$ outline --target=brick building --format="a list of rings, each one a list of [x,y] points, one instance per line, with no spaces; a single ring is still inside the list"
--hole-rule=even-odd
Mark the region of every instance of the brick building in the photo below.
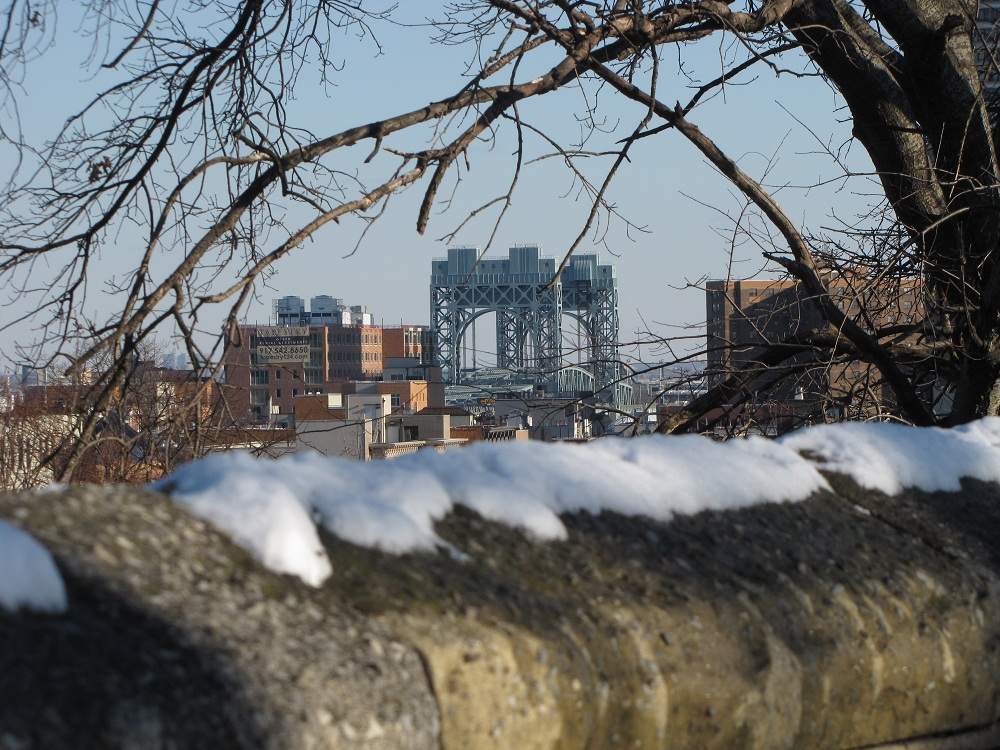
[[[824,326],[825,319],[811,294],[796,280],[713,280],[706,283],[707,379],[710,387],[718,384],[734,371],[754,364],[765,347]],[[761,367],[761,376],[751,387],[766,391],[767,400],[780,402],[799,401],[822,401],[847,397],[874,371],[871,365],[860,362],[829,365],[815,352],[803,352],[773,368]],[[881,284],[870,284],[859,271],[854,277],[840,277],[827,281],[834,302],[850,317],[859,317],[864,312],[869,325],[884,327],[914,322],[922,316],[921,285],[917,279],[895,280]],[[801,369],[793,376],[781,377],[793,368]],[[890,395],[880,391],[876,396],[884,401]]]
[[[381,328],[375,325],[334,323],[329,325],[279,326],[245,325],[239,327],[239,336],[227,342],[224,358],[229,407],[236,418],[259,422],[268,421],[273,414],[292,415],[294,400],[297,396],[332,392],[331,387],[349,381],[381,379],[383,367]]]
[[[310,336],[316,343],[316,356],[310,358],[311,382],[316,384],[349,380],[370,380],[381,376],[383,368],[383,356],[382,329],[377,325],[350,325],[316,326],[310,327]],[[321,371],[322,363],[326,363],[326,371]]]
[[[406,413],[411,414],[421,411],[429,406],[429,400],[430,390],[426,381],[420,380],[407,380],[402,381],[353,382],[331,383],[327,389],[326,393],[338,393],[344,395],[363,394],[368,393],[373,394],[386,395],[390,397],[390,414]]]
[[[402,325],[383,328],[383,355],[384,359],[395,358],[417,359],[421,364],[428,364],[432,362],[434,350],[431,332],[429,326],[417,325]]]

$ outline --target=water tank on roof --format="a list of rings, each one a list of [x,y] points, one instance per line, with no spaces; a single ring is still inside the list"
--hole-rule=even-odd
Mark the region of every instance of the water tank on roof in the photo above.
[[[275,302],[275,314],[276,320],[279,325],[299,325],[305,313],[305,304],[302,298],[295,296],[286,296],[279,299]]]
[[[316,313],[331,314],[343,307],[342,300],[326,295],[319,295],[311,298],[310,303],[310,311],[315,315]]]
[[[342,314],[345,308],[342,299],[332,297],[328,295],[319,295],[311,298],[310,303],[310,316],[313,321],[317,323],[328,323],[341,322]]]
[[[373,316],[368,310],[366,306],[358,305],[350,306],[350,321],[352,325],[373,325]]]

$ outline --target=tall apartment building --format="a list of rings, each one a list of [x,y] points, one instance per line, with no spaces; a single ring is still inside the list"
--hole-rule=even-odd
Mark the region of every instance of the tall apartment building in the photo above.
[[[295,397],[302,395],[328,393],[337,384],[349,381],[375,380],[382,376],[383,365],[381,328],[373,325],[333,323],[328,325],[281,325],[277,326],[245,325],[239,327],[239,337],[227,342],[224,359],[229,406],[237,420],[266,421],[274,414],[292,414]]]
[[[791,336],[808,332],[824,324],[824,317],[811,295],[796,280],[713,280],[706,284],[707,379],[710,387],[716,385],[737,369],[754,365],[766,345],[785,341]],[[870,371],[870,366],[860,363],[829,366],[813,352],[803,352],[773,368],[763,368],[752,388],[766,389],[768,401],[818,401],[847,396]],[[865,283],[860,274],[856,283],[844,278],[827,281],[833,298],[849,316],[859,315],[863,307],[874,324],[880,327],[909,323],[919,318],[922,310],[919,281],[909,279],[879,286]],[[805,371],[785,378],[780,377],[794,367],[800,367]],[[878,393],[880,399],[888,398],[886,393]]]
[[[774,298],[783,299],[800,288],[792,280],[711,280],[706,283],[706,333],[707,337],[706,370],[710,387],[715,385],[745,362],[753,346],[763,342],[755,327],[762,324],[764,332],[785,333],[774,329],[779,328],[792,332],[800,321],[807,326],[815,321],[792,320],[790,315],[783,315],[777,320],[771,320]],[[809,306],[796,306],[796,313],[813,313]]]

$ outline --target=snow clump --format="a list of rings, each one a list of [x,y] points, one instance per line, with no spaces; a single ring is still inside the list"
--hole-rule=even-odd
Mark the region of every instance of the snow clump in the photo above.
[[[174,498],[190,511],[225,532],[269,568],[277,572],[296,575],[311,586],[319,586],[331,573],[330,562],[320,541],[307,504],[302,502],[297,487],[288,484],[286,474],[270,461],[256,459],[243,451],[215,454],[183,466],[172,476],[154,483],[154,488],[173,493]]]
[[[49,551],[28,533],[0,520],[0,608],[13,612],[23,608],[41,612],[60,613],[67,609],[67,598],[64,582]]]
[[[893,494],[910,487],[928,491],[958,491],[962,477],[1000,483],[1000,418],[988,417],[975,422],[949,429],[935,428],[914,428],[892,423],[846,423],[819,426],[791,433],[779,442],[796,451],[805,451],[814,456],[825,470],[850,476],[862,487]]]

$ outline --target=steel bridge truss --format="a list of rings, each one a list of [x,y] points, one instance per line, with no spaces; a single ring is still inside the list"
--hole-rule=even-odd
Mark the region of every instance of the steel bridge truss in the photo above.
[[[537,247],[512,248],[509,260],[477,260],[471,247],[449,250],[449,259],[433,262],[430,291],[431,327],[434,334],[436,356],[448,382],[461,383],[463,339],[475,320],[492,312],[496,319],[496,367],[521,372],[527,380],[545,385],[549,393],[558,394],[568,381],[558,373],[569,364],[563,346],[563,314],[573,317],[587,337],[585,365],[594,375],[594,389],[605,394],[607,401],[617,401],[621,368],[618,362],[617,349],[619,323],[617,281],[610,266],[599,266],[595,255],[580,256],[553,282],[554,260],[538,257]]]

